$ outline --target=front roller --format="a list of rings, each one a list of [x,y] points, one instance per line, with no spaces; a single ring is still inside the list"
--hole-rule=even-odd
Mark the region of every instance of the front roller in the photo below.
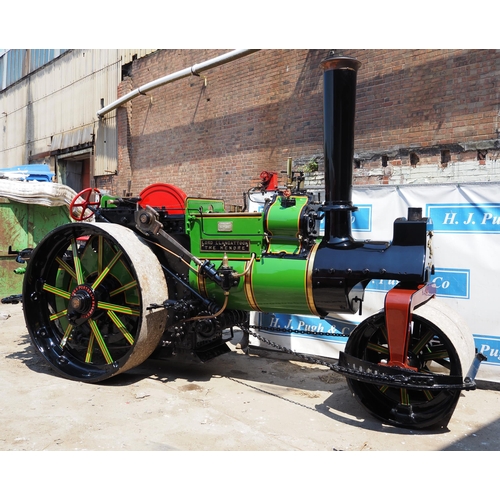
[[[453,413],[461,393],[460,383],[466,376],[475,356],[475,350],[473,338],[465,324],[458,319],[455,312],[437,300],[433,299],[415,310],[412,317],[410,342],[408,348],[408,364],[414,367],[416,375],[412,384],[412,372],[394,369],[393,375],[389,377],[390,369],[381,370],[388,379],[395,383],[368,383],[359,378],[347,377],[348,385],[355,397],[368,412],[385,423],[400,427],[418,429],[447,424]],[[346,345],[345,353],[358,359],[382,367],[388,363],[388,346],[385,313],[381,312],[364,321],[353,331]],[[418,384],[426,385],[425,374],[431,375],[438,388],[434,389],[427,387],[420,389]],[[397,380],[405,381],[398,388]]]
[[[72,223],[57,228],[47,235],[37,246],[31,255],[23,286],[24,315],[32,342],[56,372],[69,379],[88,382],[99,382],[135,367],[148,358],[157,346],[166,327],[167,313],[166,309],[146,310],[151,303],[161,303],[169,297],[164,274],[157,258],[149,248],[132,230],[114,224]]]

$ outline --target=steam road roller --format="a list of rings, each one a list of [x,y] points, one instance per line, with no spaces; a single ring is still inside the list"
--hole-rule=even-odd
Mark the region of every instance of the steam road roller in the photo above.
[[[161,350],[161,357],[184,354],[205,362],[228,351],[228,333],[239,327],[246,338],[254,333],[248,319],[251,311],[312,315],[323,318],[342,313],[357,313],[363,304],[365,288],[372,279],[393,280],[398,284],[387,293],[383,310],[363,321],[353,330],[339,359],[327,366],[346,377],[349,388],[366,411],[387,424],[417,429],[448,424],[462,390],[475,389],[474,379],[482,358],[475,351],[473,338],[464,323],[435,297],[429,245],[433,223],[417,208],[410,208],[407,217],[395,219],[392,241],[356,241],[351,234],[351,215],[356,209],[351,200],[356,80],[360,64],[356,59],[332,55],[323,61],[325,196],[321,203],[305,190],[300,176],[287,170],[289,182],[281,189],[269,174],[262,176],[262,189],[267,193],[263,211],[226,211],[224,201],[189,197],[179,188],[167,183],[152,184],[133,199],[104,196],[96,189],[83,190],[69,206],[75,222],[58,227],[47,235],[31,253],[23,285],[24,316],[33,345],[57,373],[74,381],[100,382],[133,368]]]

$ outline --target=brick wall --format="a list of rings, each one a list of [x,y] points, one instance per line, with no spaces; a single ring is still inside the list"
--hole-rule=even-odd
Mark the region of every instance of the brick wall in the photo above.
[[[362,61],[358,82],[355,154],[361,168],[355,170],[355,183],[454,182],[500,180],[500,165],[497,160],[500,151],[499,108],[500,51],[492,50],[354,50],[349,53]]]
[[[260,171],[285,171],[288,156],[293,158],[297,169],[313,159],[317,160],[321,173],[323,148],[322,109],[322,73],[319,62],[329,53],[327,49],[311,50],[264,50],[209,71],[201,77],[193,76],[156,89],[132,100],[118,110],[119,144],[119,171],[112,184],[115,195],[136,195],[153,182],[167,182],[178,186],[191,196],[211,196],[224,199],[228,204],[242,205],[243,193],[258,184]],[[488,180],[497,175],[496,160],[500,147],[498,131],[498,81],[500,74],[500,51],[489,50],[362,50],[340,49],[338,53],[357,57],[362,63],[358,76],[355,153],[354,183],[447,182],[463,179],[466,172],[476,180]],[[229,50],[162,50],[134,62],[119,89],[120,95],[161,77],[224,53]],[[99,178],[96,185],[109,185],[109,179]]]
[[[242,205],[243,193],[259,183],[259,175],[263,170],[284,171],[288,157],[309,158],[322,152],[322,73],[319,65],[328,50],[270,50],[259,52],[211,70],[200,77],[193,76],[153,90],[146,96],[139,96],[119,109],[119,166],[117,178],[113,179],[114,194],[122,195],[129,192],[135,196],[148,185],[155,182],[165,182],[177,185],[191,196],[211,196],[223,198],[229,204]],[[146,83],[227,52],[229,50],[162,50],[134,62],[120,89],[121,95]],[[105,184],[105,178],[98,180],[98,184]]]

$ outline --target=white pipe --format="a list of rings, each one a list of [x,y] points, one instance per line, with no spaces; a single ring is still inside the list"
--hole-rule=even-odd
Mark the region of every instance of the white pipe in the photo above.
[[[99,119],[109,112],[139,95],[143,95],[148,91],[158,87],[189,76],[194,75],[199,76],[199,72],[211,69],[253,53],[260,49],[238,49],[214,58],[177,72],[171,74],[146,84],[134,90],[96,112]]]

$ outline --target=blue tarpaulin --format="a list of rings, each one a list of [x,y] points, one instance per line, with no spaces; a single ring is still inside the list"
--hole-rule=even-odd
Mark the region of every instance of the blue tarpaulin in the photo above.
[[[52,182],[52,179],[55,174],[52,172],[47,164],[30,164],[24,165],[0,169],[0,178],[4,177],[21,180],[45,182]]]

